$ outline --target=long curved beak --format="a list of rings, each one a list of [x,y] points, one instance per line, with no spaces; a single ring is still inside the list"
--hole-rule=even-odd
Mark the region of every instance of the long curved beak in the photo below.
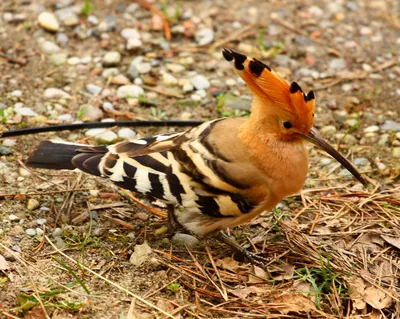
[[[313,127],[307,135],[300,134],[301,137],[309,141],[328,153],[340,163],[356,178],[366,187],[368,183],[356,168],[344,157],[335,149],[319,135],[316,129]]]

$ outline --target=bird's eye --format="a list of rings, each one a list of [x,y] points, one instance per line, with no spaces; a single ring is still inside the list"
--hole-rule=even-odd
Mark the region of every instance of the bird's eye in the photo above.
[[[288,121],[287,121],[283,123],[284,128],[288,129],[292,128],[292,123]]]

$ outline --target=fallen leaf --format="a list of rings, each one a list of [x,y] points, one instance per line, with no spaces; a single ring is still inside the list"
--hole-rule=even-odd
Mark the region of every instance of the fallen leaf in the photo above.
[[[366,308],[366,302],[364,301],[365,283],[363,279],[357,276],[352,276],[347,279],[348,286],[349,284],[350,297],[353,302],[353,305],[356,309],[361,310]]]
[[[314,302],[302,294],[288,293],[289,294],[284,294],[275,299],[274,302],[280,304],[277,310],[283,314],[287,314],[291,312],[298,313],[305,313],[303,312],[309,313],[317,310],[316,309]]]
[[[385,240],[385,241],[398,249],[400,249],[400,237],[394,237],[385,235],[381,235],[381,238]]]
[[[234,289],[229,291],[232,293],[232,294],[242,299],[243,299],[247,298],[250,294],[254,294],[258,295],[270,293],[272,291],[264,287],[256,286],[249,286],[247,287]]]
[[[293,287],[296,288],[296,292],[305,296],[306,296],[310,295],[311,291],[311,283],[301,280],[294,283]]]
[[[252,270],[252,274],[249,275],[248,283],[253,283],[251,284],[258,283],[263,283],[270,278],[269,274],[263,269],[259,267],[254,265],[251,270]]]
[[[0,255],[0,270],[4,271],[9,269],[9,266],[7,260],[3,257],[5,256]]]
[[[233,272],[237,271],[239,268],[239,262],[236,261],[229,257],[224,257],[226,258],[219,259],[216,261],[216,265],[221,267],[227,270],[229,270]]]
[[[291,279],[293,276],[295,267],[293,265],[287,264],[282,264],[278,266],[280,274],[272,277],[272,279],[279,281]]]
[[[385,308],[391,305],[392,301],[392,298],[385,293],[384,291],[373,286],[369,286],[371,287],[366,288],[364,294],[364,298],[365,302],[366,302],[374,308],[380,310]]]

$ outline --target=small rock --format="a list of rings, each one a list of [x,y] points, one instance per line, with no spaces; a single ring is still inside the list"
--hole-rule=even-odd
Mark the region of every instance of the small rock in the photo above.
[[[98,143],[103,144],[110,144],[116,142],[118,138],[117,134],[111,131],[108,131],[104,132],[104,129],[90,129],[84,134],[87,136],[94,136],[95,139]]]
[[[129,50],[133,50],[142,47],[143,44],[141,40],[136,38],[130,38],[127,40],[126,49]]]
[[[100,75],[104,78],[108,79],[109,77],[113,77],[118,75],[120,73],[118,68],[108,68],[104,70],[103,70],[102,74]]]
[[[145,242],[141,245],[137,245],[134,247],[134,251],[130,257],[130,258],[129,262],[135,266],[139,267],[140,266],[147,262],[150,258],[152,251],[151,247],[146,243],[148,242]]]
[[[355,158],[354,160],[354,164],[357,166],[366,166],[370,165],[370,163],[368,159],[364,157],[359,157],[361,158]]]
[[[78,112],[78,116],[79,118],[84,120],[95,121],[99,120],[103,117],[103,113],[101,109],[90,104],[85,104],[81,106]]]
[[[58,31],[59,27],[59,23],[56,17],[53,13],[49,12],[43,12],[39,15],[38,19],[39,25],[48,31],[54,32]]]
[[[400,132],[400,123],[390,120],[386,120],[381,127],[381,130],[386,131],[393,131]]]
[[[4,145],[2,146],[8,147],[12,147],[16,145],[17,140],[15,139],[4,139],[2,144]]]
[[[68,246],[67,245],[63,240],[61,237],[55,237],[54,239],[54,243],[57,248],[60,249],[64,249]]]
[[[192,85],[198,90],[204,89],[208,89],[210,87],[210,83],[207,78],[202,75],[195,75],[191,80]]]
[[[112,51],[105,54],[102,60],[102,64],[107,67],[115,66],[119,64],[121,60],[121,55],[119,52],[115,51]]]
[[[59,20],[63,25],[70,26],[74,26],[78,24],[79,23],[79,19],[78,15],[74,12],[73,8],[69,7],[61,9],[60,9],[54,12]]]
[[[117,91],[117,96],[123,98],[136,98],[144,94],[144,90],[139,86],[135,85],[126,85],[119,87]]]
[[[353,127],[357,125],[358,124],[359,124],[358,120],[354,119],[349,119],[344,122],[348,125],[348,126]]]
[[[379,131],[379,127],[375,125],[371,125],[373,126],[370,126],[366,128],[363,130],[365,134],[366,133],[374,133]]]
[[[70,65],[76,65],[80,63],[80,58],[78,57],[72,57],[68,59],[67,62]]]
[[[22,96],[22,91],[20,90],[16,90],[12,92],[11,91],[11,96],[16,97],[18,98]]]
[[[106,112],[110,112],[111,113],[115,111],[113,104],[109,102],[104,102],[102,106],[103,108]]]
[[[97,25],[99,24],[99,20],[96,16],[92,15],[89,15],[87,18],[87,22],[93,25]]]
[[[34,229],[36,230],[36,234],[39,236],[42,236],[43,234],[43,230],[39,228]]]
[[[325,136],[331,136],[335,134],[336,132],[336,127],[332,125],[328,125],[323,127],[320,129],[321,134]]]
[[[25,232],[27,235],[32,237],[36,235],[36,230],[32,228],[29,228],[25,230]]]
[[[58,115],[57,120],[65,122],[73,122],[74,120],[73,116],[70,114],[63,114],[59,116]]]
[[[198,43],[200,46],[209,44],[210,43],[214,40],[214,32],[212,29],[208,28],[204,28],[199,30],[195,33],[195,39]]]
[[[142,62],[144,63],[140,63],[136,65],[136,67],[139,73],[143,74],[148,73],[151,71],[152,67],[150,63]]]
[[[125,76],[123,74],[119,74],[114,77],[111,78],[111,83],[118,85],[127,85],[131,84],[130,80]]]
[[[68,44],[69,40],[69,37],[64,33],[57,33],[56,40],[56,42],[60,44],[60,45],[64,47]]]
[[[27,209],[32,211],[33,210],[34,210],[40,206],[40,204],[38,200],[31,198],[28,201],[27,205]]]
[[[50,41],[46,41],[42,43],[41,48],[43,52],[44,53],[49,55],[54,54],[60,51],[62,49],[55,43]]]
[[[54,239],[56,237],[60,237],[62,234],[62,229],[58,227],[53,231],[53,235]]]
[[[338,58],[334,58],[336,59],[332,59],[329,63],[329,68],[332,69],[345,69],[346,67],[346,61],[344,59]]]
[[[333,112],[333,116],[336,121],[343,122],[346,120],[348,115],[346,110],[336,110]]]
[[[140,39],[140,34],[136,28],[125,28],[121,30],[121,36],[127,40],[134,38],[135,39]]]
[[[163,73],[162,74],[162,81],[164,85],[169,86],[173,86],[178,84],[178,79],[169,73],[165,72]]]
[[[99,86],[94,84],[87,84],[86,86],[86,90],[92,95],[96,95],[101,93],[102,89],[103,88]]]
[[[177,246],[181,247],[185,247],[186,246],[189,248],[194,248],[199,245],[200,241],[195,237],[187,234],[180,233],[176,233],[172,238],[172,243]]]
[[[12,151],[8,148],[4,146],[0,146],[0,155],[6,155],[4,156],[11,155],[12,153]]]
[[[50,60],[52,64],[58,66],[58,65],[62,65],[66,63],[68,58],[68,54],[63,52],[59,52],[61,53],[56,53],[51,55]]]
[[[167,63],[166,66],[167,69],[173,73],[179,73],[185,70],[185,67],[179,64]]]
[[[148,214],[141,212],[137,213],[134,216],[134,217],[139,219],[143,221],[149,220],[147,219],[149,218]]]
[[[47,223],[47,220],[43,218],[41,219],[37,219],[36,221],[38,225],[42,225]]]
[[[118,137],[122,139],[130,139],[135,138],[136,134],[136,132],[129,128],[123,128],[118,131]]]
[[[382,134],[379,139],[378,144],[381,145],[386,145],[388,142],[389,138],[389,134]]]
[[[17,221],[21,218],[20,217],[14,214],[10,214],[8,217],[9,220],[12,221]]]
[[[392,154],[394,158],[400,158],[400,147],[394,147],[392,151]]]
[[[72,97],[68,93],[60,89],[56,88],[47,88],[44,92],[43,94],[44,98],[49,99],[69,99]]]
[[[38,114],[30,108],[28,107],[19,107],[21,108],[16,108],[15,111],[18,114],[22,116],[27,116],[29,117],[34,116],[38,116]]]

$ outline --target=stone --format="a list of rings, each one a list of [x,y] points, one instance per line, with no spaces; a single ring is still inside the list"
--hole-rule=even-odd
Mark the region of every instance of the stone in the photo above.
[[[55,43],[50,41],[46,41],[41,44],[41,48],[43,52],[44,53],[50,55],[56,53],[57,53],[62,49]]]
[[[179,247],[183,247],[194,248],[200,244],[200,241],[195,237],[188,234],[178,233],[176,233],[172,238],[172,243],[177,246]]]
[[[392,151],[392,154],[394,158],[400,158],[400,147],[394,147]]]
[[[126,85],[119,87],[117,91],[117,96],[123,98],[136,98],[145,93],[143,89],[139,86],[135,85]]]
[[[70,114],[63,114],[59,116],[58,115],[57,120],[65,122],[73,122],[74,120],[73,116]]]
[[[25,232],[27,235],[32,237],[36,235],[36,230],[32,228],[29,228],[25,230]]]
[[[370,126],[366,128],[363,130],[365,134],[366,133],[374,133],[379,131],[381,129],[377,126],[375,125],[371,125],[373,126]]]
[[[346,67],[346,61],[344,59],[338,58],[334,58],[336,59],[332,59],[329,63],[329,68],[332,69],[345,69]]]
[[[50,58],[51,63],[56,66],[61,65],[66,63],[68,58],[68,54],[64,52],[60,52],[58,53],[52,54]]]
[[[164,85],[169,86],[173,86],[178,84],[178,79],[169,73],[165,72],[163,73],[162,74],[162,81]]]
[[[210,87],[210,83],[207,78],[202,75],[197,75],[192,78],[191,79],[191,84],[198,90],[204,89],[208,89]]]
[[[4,146],[0,146],[0,155],[6,155],[4,156],[11,155],[12,153],[12,151],[8,148]]]
[[[33,198],[30,198],[28,201],[27,205],[27,209],[32,211],[33,210],[37,209],[40,205],[39,201]]]
[[[83,120],[94,121],[100,120],[103,116],[103,113],[101,109],[90,104],[85,104],[81,106],[78,112],[78,117]]]
[[[62,229],[58,227],[54,229],[53,233],[53,237],[60,237],[62,234]]]
[[[69,37],[64,33],[57,33],[56,40],[56,42],[60,44],[60,45],[64,47],[68,44],[69,40]]]
[[[129,50],[133,50],[142,47],[143,44],[141,40],[136,38],[129,38],[127,41],[126,45],[126,49]]]
[[[108,68],[104,70],[103,70],[102,74],[100,75],[104,78],[108,79],[109,77],[113,77],[119,74],[120,73],[118,68]]]
[[[214,32],[212,29],[208,28],[204,28],[199,30],[195,33],[195,39],[198,43],[201,46],[206,45],[210,43],[214,40]]]
[[[127,40],[130,39],[134,38],[135,39],[140,39],[140,34],[136,28],[125,28],[121,30],[121,36]]]
[[[102,63],[104,66],[109,67],[115,66],[119,64],[121,60],[121,55],[119,52],[115,51],[110,51],[112,52],[108,52],[103,56]]]
[[[325,136],[331,136],[335,134],[336,132],[336,127],[332,125],[328,125],[323,127],[320,129],[321,134]]]
[[[39,25],[43,28],[48,31],[55,32],[59,30],[59,23],[56,17],[53,13],[45,11],[40,14],[38,18]]]
[[[64,25],[69,26],[73,26],[78,25],[79,21],[79,17],[78,16],[71,7],[67,7],[67,8],[60,9],[55,11],[55,13],[59,21]]]
[[[188,82],[189,83],[186,83],[184,84],[182,90],[183,88],[183,92],[188,93],[186,92],[191,92],[195,89],[194,88],[192,84]]]
[[[136,132],[129,128],[121,128],[118,132],[118,137],[122,139],[131,139],[135,138],[136,134]]]
[[[44,98],[49,99],[70,99],[71,97],[71,95],[64,91],[60,89],[56,88],[48,88],[44,91],[43,96]]]
[[[393,131],[400,132],[400,123],[391,120],[387,120],[382,124],[381,129],[381,130],[386,131]]]
[[[358,120],[354,119],[349,119],[344,122],[350,127],[353,127],[359,124]]]
[[[32,117],[40,115],[31,109],[32,108],[26,107],[15,108],[15,112],[20,115],[23,116]]]
[[[185,69],[185,67],[179,64],[169,63],[168,63],[165,65],[167,69],[173,73],[179,73],[184,71]]]
[[[138,267],[149,261],[152,251],[151,247],[146,243],[148,242],[145,242],[141,245],[137,245],[134,247],[134,251],[130,257],[129,262],[133,265]]]
[[[10,214],[8,217],[9,220],[12,221],[16,221],[20,220],[20,217],[14,214]]]
[[[102,89],[103,88],[99,86],[94,84],[88,84],[84,87],[86,87],[87,92],[91,94],[92,95],[96,95],[101,93]]]
[[[152,67],[150,63],[144,62],[142,63],[140,63],[136,65],[136,67],[139,73],[142,74],[149,73],[151,71]]]
[[[364,157],[359,157],[361,158],[355,158],[354,160],[354,164],[357,166],[366,166],[370,165],[370,163],[368,159]]]

